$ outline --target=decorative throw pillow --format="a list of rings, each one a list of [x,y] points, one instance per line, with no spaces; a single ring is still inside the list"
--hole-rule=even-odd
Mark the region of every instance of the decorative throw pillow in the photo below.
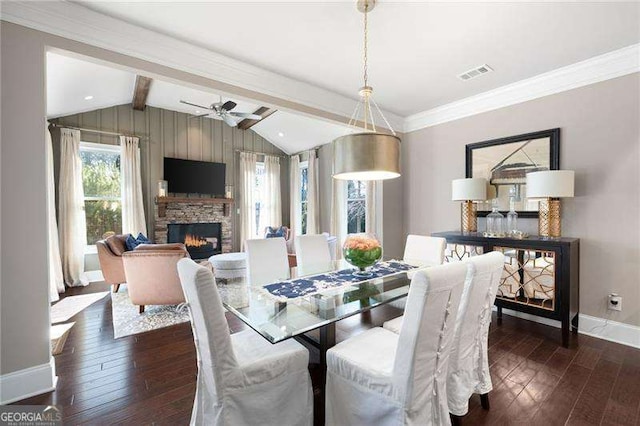
[[[143,244],[148,244],[152,242],[146,237],[146,236],[141,233],[140,232],[136,238],[134,238],[130,233],[128,236],[126,240],[126,245],[128,250],[130,251],[135,249],[138,245]]]
[[[277,228],[272,227],[268,226],[267,229],[266,233],[265,238],[271,238],[282,237],[284,238],[286,234],[286,230],[285,227],[281,226]]]

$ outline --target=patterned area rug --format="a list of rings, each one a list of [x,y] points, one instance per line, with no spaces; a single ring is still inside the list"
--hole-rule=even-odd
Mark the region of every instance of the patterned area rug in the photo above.
[[[84,295],[68,296],[64,298],[52,306],[50,312],[52,324],[63,322],[68,320],[92,304],[101,299],[109,293],[107,292],[101,292],[97,293],[92,293]]]
[[[178,305],[147,305],[144,312],[140,315],[138,306],[132,304],[129,298],[126,285],[122,285],[118,293],[111,293],[112,303],[112,312],[114,331],[114,338],[118,338],[126,336],[145,332],[182,323],[189,321],[189,313],[186,307],[178,308]]]

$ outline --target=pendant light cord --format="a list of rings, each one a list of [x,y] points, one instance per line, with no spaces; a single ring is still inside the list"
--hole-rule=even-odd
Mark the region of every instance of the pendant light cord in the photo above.
[[[369,8],[368,2],[365,2],[364,23],[364,40],[363,59],[364,69],[363,78],[365,87],[368,86],[368,6]]]

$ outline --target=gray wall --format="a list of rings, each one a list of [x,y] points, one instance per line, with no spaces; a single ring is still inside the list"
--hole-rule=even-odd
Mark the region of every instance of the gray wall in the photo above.
[[[4,374],[30,367],[38,366],[49,362],[49,320],[48,297],[46,163],[44,139],[46,129],[45,122],[45,53],[43,44],[38,35],[21,33],[20,28],[3,23],[0,27],[1,51],[1,110],[0,185],[2,197],[0,219],[1,250],[0,351],[0,373]]]
[[[459,203],[451,202],[451,180],[465,176],[465,144],[556,127],[561,127],[560,167],[576,171],[576,198],[563,200],[563,235],[581,238],[580,301],[582,313],[640,326],[640,73],[615,79],[413,132],[406,135],[403,148],[404,178],[404,223],[406,233],[428,234],[432,232],[459,229]],[[606,299],[609,292],[618,292],[623,298],[623,312],[606,311]],[[526,220],[525,228],[535,232],[537,221]]]
[[[143,186],[148,232],[153,239],[154,219],[154,199],[157,195],[157,182],[163,178],[163,157],[170,157],[194,160],[212,161],[226,163],[226,185],[233,185],[236,199],[238,194],[239,157],[235,150],[252,151],[280,155],[285,155],[279,149],[253,131],[233,128],[218,120],[207,118],[190,119],[188,114],[151,107],[147,107],[144,111],[135,111],[130,104],[126,104],[50,120],[56,124],[83,127],[119,133],[120,132],[149,137],[141,139],[141,162]],[[283,223],[289,225],[289,158],[284,156],[281,160],[281,182]],[[119,144],[118,137],[87,132],[81,132],[82,141],[110,144]],[[235,251],[239,248],[238,216],[236,212],[237,206],[233,209],[232,224]],[[59,130],[53,132],[54,149],[58,148],[57,143]],[[55,153],[59,158],[59,149]]]

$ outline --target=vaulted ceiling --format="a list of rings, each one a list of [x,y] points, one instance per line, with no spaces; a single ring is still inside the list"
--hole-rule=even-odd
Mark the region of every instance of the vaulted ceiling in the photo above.
[[[47,56],[47,117],[51,118],[74,114],[132,102],[136,74],[132,71],[120,69],[108,64],[98,63],[87,58],[82,58],[49,52]],[[250,128],[285,152],[290,154],[328,143],[348,131],[346,126],[285,111],[277,111],[269,117]],[[191,114],[203,113],[198,108],[180,103],[180,99],[203,105],[209,105],[220,100],[220,94],[196,89],[154,78],[151,84],[146,104],[154,107]],[[237,104],[233,111],[254,112],[260,105],[232,98]],[[230,99],[225,96],[225,101]]]

